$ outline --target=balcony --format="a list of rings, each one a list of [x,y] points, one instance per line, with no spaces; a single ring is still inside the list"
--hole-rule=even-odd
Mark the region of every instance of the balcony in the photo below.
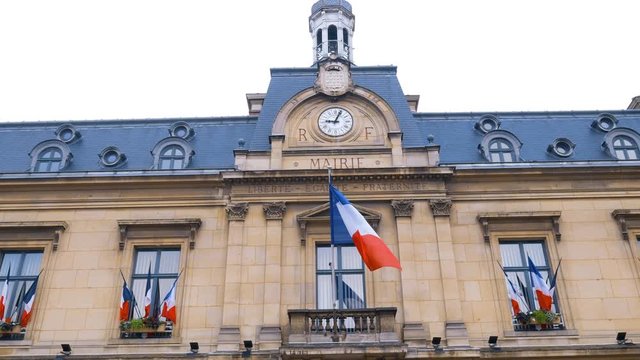
[[[353,356],[360,354],[377,354],[386,358],[401,359],[406,355],[406,349],[395,330],[395,317],[397,310],[394,306],[386,308],[374,308],[335,310],[289,310],[289,332],[286,345],[282,349],[283,358],[297,358],[313,357],[322,353],[324,358],[344,359],[346,355]],[[327,354],[327,348],[331,350]]]

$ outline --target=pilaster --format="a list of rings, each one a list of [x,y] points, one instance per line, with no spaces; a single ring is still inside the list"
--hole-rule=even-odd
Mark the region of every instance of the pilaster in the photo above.
[[[425,289],[420,289],[420,282],[418,278],[418,272],[416,268],[415,249],[412,224],[412,216],[414,205],[414,200],[393,200],[391,203],[394,213],[396,222],[397,234],[399,240],[399,259],[403,269],[400,274],[401,278],[403,305],[403,338],[405,343],[410,347],[415,348],[419,347],[426,348],[427,342],[427,334],[422,321],[422,317],[420,311],[420,299],[418,294],[424,294]]]
[[[469,347],[469,337],[463,320],[462,309],[453,243],[451,232],[450,218],[449,218],[452,205],[451,199],[434,199],[429,202],[434,218],[438,248],[438,257],[440,262],[440,266],[444,298],[445,312],[445,334],[447,341],[447,346],[452,347]]]

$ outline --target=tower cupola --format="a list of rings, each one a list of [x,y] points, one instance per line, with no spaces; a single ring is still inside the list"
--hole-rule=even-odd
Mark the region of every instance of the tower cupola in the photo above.
[[[355,17],[352,12],[351,4],[345,0],[318,0],[312,7],[312,12],[309,18],[309,28],[314,46],[313,54],[315,63],[319,62],[330,57],[330,56],[348,61],[353,63],[353,34],[355,27]]]

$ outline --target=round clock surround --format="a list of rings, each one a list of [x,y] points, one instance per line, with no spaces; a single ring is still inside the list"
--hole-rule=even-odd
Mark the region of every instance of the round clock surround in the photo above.
[[[348,133],[352,130],[354,124],[353,117],[349,111],[341,107],[330,107],[321,112],[318,118],[318,127],[323,134],[333,137],[337,137],[342,136]]]

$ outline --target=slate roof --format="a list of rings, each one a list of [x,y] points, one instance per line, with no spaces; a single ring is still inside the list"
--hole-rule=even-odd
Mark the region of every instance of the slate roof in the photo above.
[[[150,152],[158,142],[168,137],[170,126],[179,120],[188,123],[195,131],[195,137],[188,142],[196,152],[187,170],[214,170],[234,169],[234,149],[239,148],[238,140],[245,139],[244,149],[261,152],[270,150],[269,138],[274,120],[278,112],[286,102],[298,93],[313,86],[316,76],[316,68],[281,68],[271,70],[272,78],[259,116],[206,118],[80,121],[70,122],[82,135],[80,140],[69,145],[74,160],[62,173],[129,171],[146,171],[153,167],[153,158]],[[493,113],[501,122],[500,129],[513,133],[523,144],[520,155],[523,164],[541,163],[561,166],[567,162],[615,161],[601,147],[605,133],[590,126],[601,113],[609,113],[618,120],[618,127],[631,128],[640,134],[640,110],[617,110],[612,111],[536,112],[513,112]],[[477,148],[485,135],[474,128],[475,123],[488,113],[411,113],[396,74],[396,68],[392,66],[352,67],[352,75],[355,84],[375,93],[386,101],[399,119],[405,148],[422,148],[430,144],[428,138],[432,135],[434,144],[440,145],[440,165],[468,164],[501,165],[488,163]],[[29,173],[31,161],[28,153],[42,141],[56,139],[55,130],[68,121],[17,123],[0,124],[0,175]],[[115,146],[127,156],[126,165],[114,169],[101,166],[98,155],[108,146]],[[561,158],[549,153],[546,148],[557,138],[567,138],[577,145],[571,157]]]
[[[151,151],[160,140],[170,136],[169,129],[172,124],[178,121],[186,121],[195,131],[195,137],[189,141],[196,152],[188,169],[234,169],[234,160],[233,149],[238,148],[238,139],[245,138],[254,131],[256,117],[230,117],[226,118],[196,118],[132,120],[83,121],[70,122],[81,133],[81,139],[68,145],[74,158],[69,167],[65,168],[62,172],[93,171],[111,171],[115,169],[102,167],[98,156],[105,147],[116,146],[127,156],[127,162],[116,170],[150,170],[153,164]],[[69,122],[35,122],[31,123],[10,123],[0,124],[0,149],[2,156],[0,163],[0,173],[28,173],[31,162],[29,152],[42,141],[56,139],[55,131],[59,126]]]
[[[614,111],[529,112],[479,113],[417,113],[415,117],[423,133],[434,137],[433,143],[440,145],[440,164],[487,163],[478,148],[484,134],[474,128],[475,123],[482,117],[488,114],[496,116],[501,122],[500,129],[511,132],[523,143],[520,155],[522,162],[546,162],[609,161],[614,160],[601,147],[606,133],[590,126],[603,113],[613,115],[618,121],[617,128],[626,127],[640,133],[640,110],[617,110]],[[547,148],[556,138],[567,138],[577,145],[573,155],[567,158],[562,158],[547,152]]]
[[[318,1],[312,5],[312,11],[311,9],[312,14],[317,12],[324,8],[333,7],[341,7],[345,9],[350,12],[352,12],[352,7],[350,3],[348,1],[344,0],[320,0]]]

